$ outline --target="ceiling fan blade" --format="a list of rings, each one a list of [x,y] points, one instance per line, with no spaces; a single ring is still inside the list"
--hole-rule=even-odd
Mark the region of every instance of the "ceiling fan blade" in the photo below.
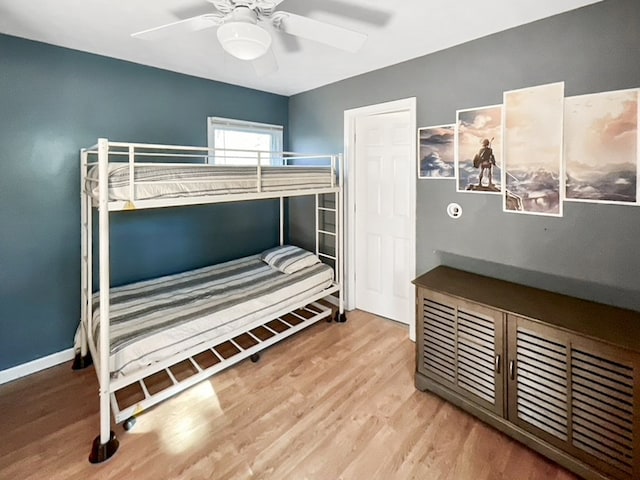
[[[278,69],[278,64],[276,60],[275,55],[270,47],[265,54],[252,61],[251,62],[255,72],[258,77],[263,77],[276,72]]]
[[[178,21],[141,31],[132,34],[131,37],[149,40],[153,40],[175,34],[197,31],[216,26],[222,24],[225,14],[205,14]]]
[[[362,33],[353,31],[345,28],[288,12],[278,11],[273,16],[273,23],[276,28],[286,33],[315,41],[340,49],[353,53],[357,52],[363,45],[367,38],[367,35]]]

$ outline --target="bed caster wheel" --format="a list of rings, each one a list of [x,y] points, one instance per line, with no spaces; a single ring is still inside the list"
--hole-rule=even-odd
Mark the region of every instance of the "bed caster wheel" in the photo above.
[[[132,416],[133,417],[129,417],[123,424],[123,427],[125,431],[129,431],[135,426],[136,422],[136,418]]]
[[[260,355],[259,353],[255,353],[250,356],[250,358],[251,362],[256,363],[260,360]]]
[[[348,320],[347,319],[346,313],[338,313],[337,311],[336,316],[336,322],[343,323],[344,323]]]

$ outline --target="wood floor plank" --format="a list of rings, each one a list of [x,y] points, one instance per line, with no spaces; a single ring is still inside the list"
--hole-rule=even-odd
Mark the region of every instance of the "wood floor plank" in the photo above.
[[[300,422],[295,426],[296,433],[288,432],[287,438],[293,442],[293,446],[302,449],[304,458],[299,462],[283,460],[282,455],[270,455],[272,464],[265,469],[270,472],[270,478],[296,478],[296,472],[304,471],[307,478],[336,478],[343,469],[351,456],[357,455],[358,449],[367,444],[384,423],[369,404],[371,391],[380,391],[390,384],[398,371],[390,368],[386,375],[363,377],[355,377],[351,387],[341,391],[335,399],[338,404],[320,404],[325,410],[320,412],[321,418],[315,422]],[[328,462],[326,456],[327,448],[342,453]],[[390,366],[399,364],[389,357]],[[295,457],[301,457],[298,452]]]
[[[413,386],[414,344],[407,339],[407,327],[355,310],[345,324],[320,322],[264,351],[258,363],[243,362],[143,413],[130,433],[117,424],[113,427],[121,443],[118,453],[106,463],[92,466],[87,459],[91,442],[98,433],[99,419],[96,376],[92,368],[74,373],[64,364],[0,387],[0,479],[109,480],[119,479],[254,480],[316,479],[329,480],[395,479],[492,480],[498,479],[573,480],[577,477],[434,395],[417,391]]]

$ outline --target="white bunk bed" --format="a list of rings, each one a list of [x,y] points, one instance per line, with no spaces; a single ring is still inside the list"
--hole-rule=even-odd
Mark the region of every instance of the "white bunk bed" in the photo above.
[[[287,153],[276,154],[281,166],[261,165],[265,152],[114,142],[99,138],[97,145],[81,150],[81,229],[82,233],[81,278],[81,320],[78,330],[74,368],[83,368],[93,363],[98,377],[100,405],[100,435],[94,440],[89,460],[98,463],[110,458],[118,448],[118,442],[111,428],[111,408],[116,423],[124,422],[126,431],[133,426],[137,414],[175,394],[248,357],[256,361],[261,350],[324,318],[346,321],[343,300],[343,237],[342,156],[304,156]],[[92,282],[93,246],[92,218],[94,207],[99,211],[99,281],[101,286],[110,285],[109,232],[110,212],[252,200],[280,199],[280,246],[259,254],[191,271],[113,288],[102,288],[94,295]],[[284,245],[284,198],[304,195],[315,196],[316,244],[314,253]],[[253,166],[211,165],[207,160],[213,157],[217,160],[251,159]]]

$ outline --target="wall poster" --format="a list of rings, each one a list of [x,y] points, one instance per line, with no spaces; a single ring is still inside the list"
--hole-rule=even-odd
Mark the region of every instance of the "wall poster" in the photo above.
[[[551,84],[511,91],[504,93],[504,139],[502,180],[505,187],[503,198],[503,211],[541,215],[562,216],[562,205],[564,197],[563,142],[564,82]]]
[[[638,116],[640,89],[630,89],[569,97],[565,99],[564,142],[564,149],[566,188],[566,200],[601,203],[638,204],[638,159],[639,155]]]
[[[486,107],[458,110],[456,116],[455,168],[457,173],[457,192],[500,193],[502,188],[501,172],[502,166],[502,105],[495,105]]]
[[[418,177],[421,179],[431,178],[438,179],[455,179],[454,158],[454,139],[455,125],[451,124],[449,125],[443,125],[419,128],[418,133],[419,146],[418,159]]]

